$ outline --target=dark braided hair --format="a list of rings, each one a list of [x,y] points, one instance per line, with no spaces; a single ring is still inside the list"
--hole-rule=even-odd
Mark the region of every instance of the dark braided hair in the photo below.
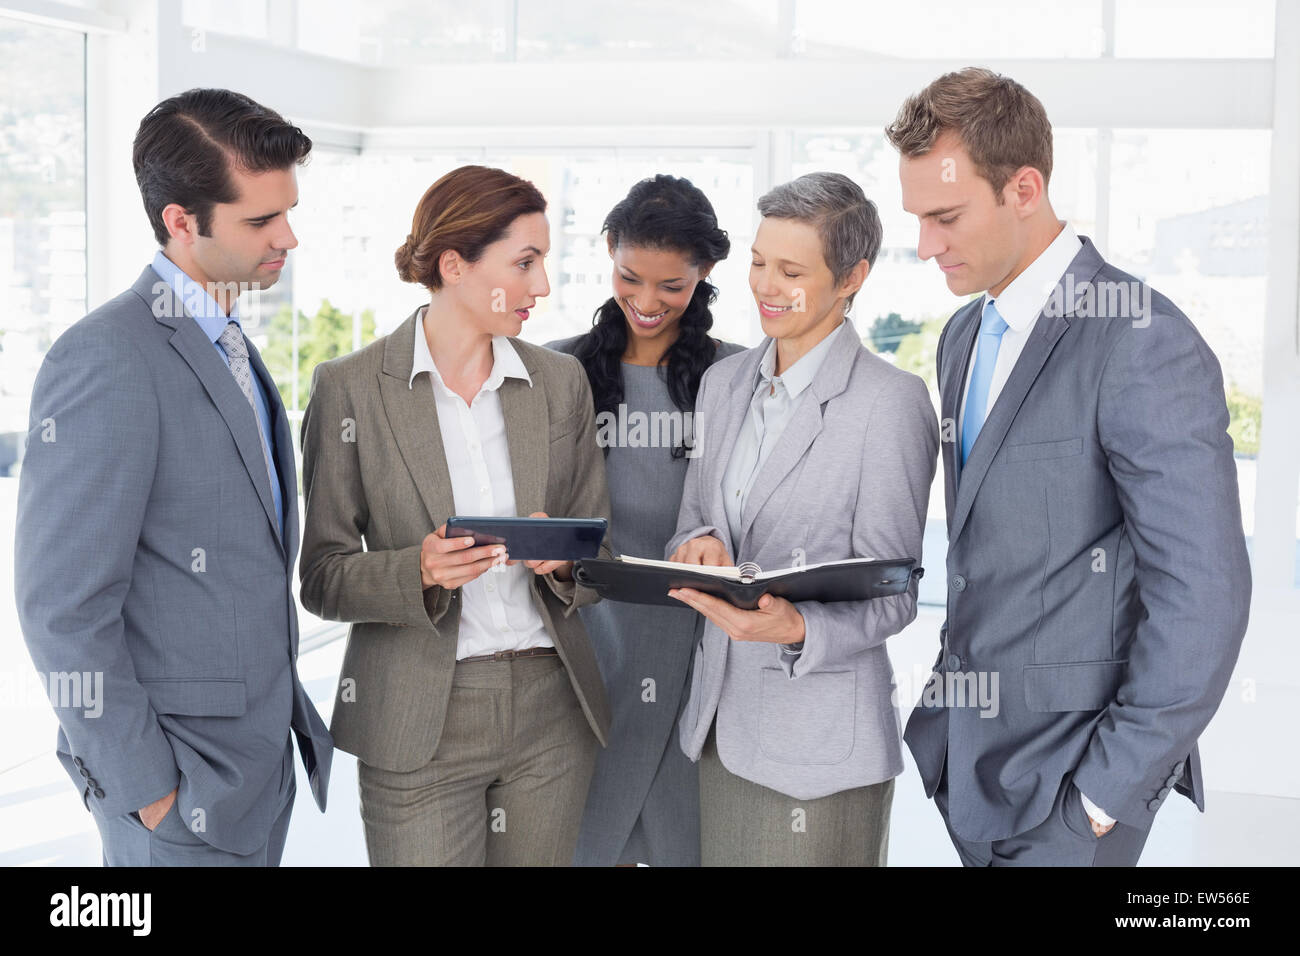
[[[704,268],[726,258],[731,246],[726,232],[719,227],[715,213],[705,194],[686,179],[662,174],[638,182],[607,216],[601,231],[607,234],[612,247],[633,246],[672,251],[685,255],[692,266]],[[669,348],[659,369],[667,384],[672,402],[683,413],[693,409],[701,378],[715,358],[716,344],[708,335],[714,321],[710,309],[718,290],[706,279],[700,279],[680,320],[678,337]],[[597,415],[606,411],[615,414],[624,397],[621,361],[627,345],[627,320],[616,298],[611,297],[595,311],[592,330],[580,338],[573,350],[589,377]],[[674,458],[684,457],[685,448],[679,445],[671,451]]]

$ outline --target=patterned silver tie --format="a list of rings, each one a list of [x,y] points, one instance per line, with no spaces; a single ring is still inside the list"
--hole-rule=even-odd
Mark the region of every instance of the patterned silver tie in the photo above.
[[[253,391],[252,374],[247,346],[238,323],[230,320],[218,339],[230,362],[230,370],[237,384],[247,399],[253,411],[254,423],[257,428],[258,442],[263,454],[269,480],[271,480],[271,470],[266,446],[262,439],[261,427],[257,415],[256,402]]]

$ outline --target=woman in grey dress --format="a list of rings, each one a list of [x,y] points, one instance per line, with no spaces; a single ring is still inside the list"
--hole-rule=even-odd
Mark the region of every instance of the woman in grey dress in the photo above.
[[[610,541],[614,553],[659,559],[674,532],[694,433],[693,406],[700,379],[711,363],[744,349],[709,337],[712,303],[718,291],[706,280],[713,266],[728,255],[729,242],[704,194],[688,180],[661,175],[638,182],[605,219],[604,230],[613,263],[613,296],[597,311],[591,332],[549,346],[579,357],[588,373],[597,414],[597,441],[605,451],[612,510]],[[613,715],[609,746],[598,755],[573,862],[580,865],[634,864],[696,866],[700,863],[698,772],[677,744],[676,725],[702,620],[692,609],[643,606],[604,601],[580,610],[605,680]]]

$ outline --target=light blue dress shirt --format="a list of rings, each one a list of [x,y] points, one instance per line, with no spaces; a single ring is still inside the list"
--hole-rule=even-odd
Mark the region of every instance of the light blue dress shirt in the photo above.
[[[798,404],[844,328],[842,323],[781,375],[775,375],[776,340],[770,340],[760,364],[758,378],[750,403],[749,413],[741,429],[724,473],[723,483],[725,511],[731,534],[731,557],[739,562],[738,547],[744,506],[763,465],[778,442]]]
[[[187,312],[196,322],[213,345],[228,369],[231,362],[218,340],[229,321],[239,322],[237,301],[228,316],[216,301],[200,283],[194,281],[159,250],[154,257],[151,268],[174,290]],[[269,400],[256,370],[252,374],[257,422],[270,473],[271,490],[281,538],[284,536],[285,520],[283,493],[275,459]]]

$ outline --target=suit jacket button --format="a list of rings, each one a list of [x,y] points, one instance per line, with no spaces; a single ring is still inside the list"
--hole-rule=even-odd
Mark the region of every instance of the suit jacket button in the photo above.
[[[964,591],[967,585],[967,581],[961,574],[954,574],[951,579],[951,586],[953,590],[959,592]]]
[[[1182,760],[1172,768],[1172,772],[1177,775],[1181,775],[1185,768],[1185,764]]]
[[[101,789],[97,789],[93,790],[93,793],[96,798],[101,799],[105,796],[105,792]]]
[[[82,758],[78,757],[73,758],[74,765],[79,768],[83,767],[83,762]]]
[[[85,778],[89,778],[90,774],[88,770],[83,766],[79,766],[79,774]]]
[[[93,777],[89,777],[86,781],[87,787],[94,789],[98,788],[98,783]]]
[[[1170,776],[1166,778],[1165,785],[1166,788],[1171,788],[1177,783],[1179,779],[1179,775],[1175,774],[1171,774]]]
[[[1160,798],[1152,798],[1147,804],[1147,809],[1153,812],[1157,809],[1161,802]]]
[[[950,654],[947,660],[947,666],[950,671],[956,671],[960,670],[961,664],[961,660],[957,654]]]
[[[1169,794],[1170,786],[1166,786],[1157,791],[1157,798],[1162,799]]]

